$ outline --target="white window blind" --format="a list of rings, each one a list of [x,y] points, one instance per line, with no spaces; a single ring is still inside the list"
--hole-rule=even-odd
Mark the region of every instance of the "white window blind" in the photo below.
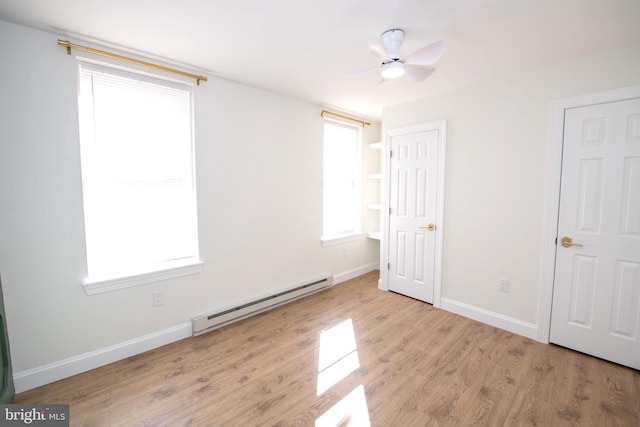
[[[324,120],[324,148],[323,229],[323,239],[335,238],[360,232],[360,188],[359,184],[360,166],[360,128],[330,120]]]
[[[84,209],[89,282],[112,279],[162,270],[199,261],[198,247],[193,143],[192,132],[192,86],[93,64],[81,62],[79,96],[80,137],[83,184]]]

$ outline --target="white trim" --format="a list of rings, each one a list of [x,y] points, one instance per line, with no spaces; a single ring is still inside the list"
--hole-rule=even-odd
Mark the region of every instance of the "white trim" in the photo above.
[[[444,310],[505,330],[532,339],[536,339],[538,332],[537,325],[506,316],[451,299],[442,297],[441,300],[441,308]]]
[[[390,183],[389,179],[391,164],[390,160],[391,137],[401,135],[433,130],[439,130],[438,168],[437,197],[437,209],[435,221],[436,226],[435,233],[435,251],[433,307],[441,307],[444,226],[444,210],[445,192],[447,124],[446,120],[439,121],[385,131],[385,137],[383,143],[382,169],[383,175],[382,183],[383,199],[382,212],[389,213]],[[383,214],[382,219],[382,236],[380,248],[380,266],[386,266],[389,262],[388,258],[389,214]],[[382,268],[378,287],[382,290],[388,290],[389,277],[387,268]]]
[[[110,279],[100,280],[88,280],[82,283],[87,294],[91,295],[108,292],[116,290],[180,277],[200,273],[203,268],[203,262],[199,260],[193,261],[182,265],[175,265],[175,263],[167,263],[165,268],[159,270]]]
[[[390,149],[391,139],[389,133],[386,131],[382,141],[381,169],[382,177],[380,187],[382,200],[381,219],[381,227],[380,232],[381,236],[380,243],[380,277],[378,281],[378,288],[385,291],[389,291],[388,284],[388,246],[389,224],[389,218],[390,178]]]
[[[557,228],[559,210],[561,178],[561,167],[565,111],[568,109],[610,102],[624,101],[629,99],[640,98],[640,86],[629,87],[557,100],[551,103],[549,161],[546,197],[545,218],[542,253],[542,270],[538,309],[537,341],[549,343],[551,318],[553,287],[554,283]]]
[[[368,264],[345,271],[334,275],[333,278],[333,285],[335,285],[352,279],[372,271],[379,269],[379,262],[374,262]]]
[[[322,237],[321,239],[322,247],[328,247],[346,243],[360,240],[364,240],[367,236],[363,233],[352,233],[347,235],[332,237]]]
[[[176,326],[94,351],[76,356],[29,370],[15,373],[13,377],[16,393],[19,393],[65,378],[121,360],[131,356],[151,350],[191,336],[192,332],[191,322],[187,322]]]
[[[440,141],[438,153],[438,161],[437,204],[438,208],[436,214],[436,222],[437,226],[435,232],[436,246],[435,254],[434,287],[434,299],[433,306],[437,308],[441,308],[442,277],[444,229],[445,224],[444,217],[445,186],[446,168],[446,157],[447,125],[446,121],[437,122],[439,133],[439,137]]]

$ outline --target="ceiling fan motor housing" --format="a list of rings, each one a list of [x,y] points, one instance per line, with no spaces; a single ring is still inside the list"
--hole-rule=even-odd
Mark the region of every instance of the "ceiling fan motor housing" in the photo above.
[[[396,61],[402,58],[399,49],[404,37],[404,31],[400,29],[390,29],[381,34],[381,39],[383,44],[386,51],[388,55],[391,60]]]

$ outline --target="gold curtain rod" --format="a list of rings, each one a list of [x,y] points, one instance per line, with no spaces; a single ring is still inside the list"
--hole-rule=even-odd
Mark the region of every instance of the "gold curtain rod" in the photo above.
[[[67,52],[70,56],[72,48],[107,57],[127,62],[161,70],[178,74],[196,79],[198,86],[201,81],[208,81],[207,77],[190,73],[156,64],[128,57],[100,50],[85,46],[75,44],[68,41],[58,39],[57,44],[66,47]]]
[[[361,123],[363,127],[366,125],[371,125],[371,123],[366,121],[340,114],[326,110],[323,109],[321,112],[321,116],[324,117],[325,114],[328,114],[356,122]]]

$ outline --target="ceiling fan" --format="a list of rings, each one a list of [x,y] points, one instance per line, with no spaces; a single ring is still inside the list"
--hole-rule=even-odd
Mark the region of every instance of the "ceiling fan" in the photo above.
[[[369,41],[369,48],[372,54],[383,61],[379,66],[350,72],[346,74],[353,76],[361,75],[373,70],[380,69],[383,81],[396,78],[405,74],[415,82],[419,82],[424,80],[430,76],[435,70],[433,66],[440,58],[444,51],[444,42],[440,40],[430,44],[404,57],[400,54],[399,49],[404,37],[404,31],[400,29],[391,29],[382,33],[381,38],[382,45],[375,41]]]

